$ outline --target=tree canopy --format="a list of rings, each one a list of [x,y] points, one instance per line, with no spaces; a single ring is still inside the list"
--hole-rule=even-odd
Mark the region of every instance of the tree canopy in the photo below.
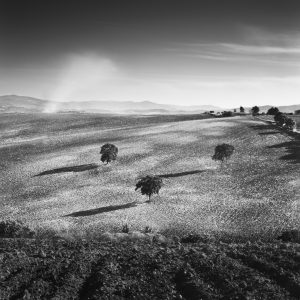
[[[254,108],[253,106],[251,110],[252,114],[253,115],[257,115],[258,114],[260,110],[258,106],[254,106]]]
[[[280,110],[276,107],[272,107],[267,111],[267,115],[276,115],[279,111]]]
[[[102,146],[100,152],[101,156],[101,160],[103,163],[106,162],[106,164],[114,160],[116,160],[118,152],[118,148],[115,145],[107,143]]]
[[[222,162],[230,158],[234,151],[234,147],[232,145],[226,144],[225,143],[223,144],[217,145],[215,148],[215,152],[212,158],[214,160],[218,160]]]
[[[141,189],[141,194],[149,196],[149,200],[150,202],[151,195],[154,194],[158,194],[162,186],[162,180],[159,176],[155,176],[147,175],[147,176],[139,178],[138,182],[137,182],[135,190]]]

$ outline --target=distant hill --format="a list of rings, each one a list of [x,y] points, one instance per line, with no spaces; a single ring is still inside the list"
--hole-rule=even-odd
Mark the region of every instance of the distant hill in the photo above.
[[[23,96],[13,95],[0,96],[0,113],[45,113],[68,112],[96,113],[111,114],[142,114],[146,115],[155,114],[181,114],[202,113],[206,111],[212,111],[216,112],[220,111],[229,110],[224,108],[218,107],[212,105],[186,106],[172,105],[155,103],[150,101],[143,101],[139,102],[131,101],[88,101],[58,102]],[[300,104],[285,106],[278,106],[279,110],[283,112],[293,112],[296,110],[300,109]],[[264,106],[259,106],[261,112],[268,112],[266,111],[273,106],[270,105],[266,105]],[[246,112],[252,108],[250,107],[245,107]],[[239,112],[239,107],[235,109]]]
[[[209,105],[191,106],[181,106],[162,104],[146,101],[137,102],[131,101],[105,101],[59,102],[44,100],[30,97],[14,95],[7,95],[3,96],[0,96],[0,113],[39,113],[43,112],[45,113],[68,112],[78,112],[114,114],[116,113],[121,114],[171,114],[200,113],[211,110],[218,111],[225,110],[219,107]]]
[[[3,96],[0,96],[0,113],[32,113],[43,112],[44,110],[50,102],[48,101],[30,97],[13,95],[7,95]]]

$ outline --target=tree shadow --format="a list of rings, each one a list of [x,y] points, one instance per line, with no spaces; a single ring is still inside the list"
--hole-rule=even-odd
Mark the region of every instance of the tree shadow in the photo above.
[[[258,134],[260,135],[268,135],[279,134],[282,132],[278,131],[272,131],[268,132],[262,132]]]
[[[156,176],[162,178],[167,178],[178,177],[190,175],[202,173],[208,171],[206,170],[196,170],[192,171],[188,171],[179,173],[174,173],[159,175]]]
[[[135,207],[138,205],[135,201],[130,203],[119,205],[114,205],[103,207],[98,208],[94,209],[86,210],[76,212],[66,215],[63,216],[65,217],[78,217],[89,216],[93,215],[100,214],[113,211],[124,209]]]
[[[249,127],[255,130],[272,130],[277,129],[277,130],[279,129],[275,127],[277,126],[274,124],[268,124],[265,123],[257,125],[252,125]]]
[[[34,177],[47,175],[54,174],[69,172],[81,172],[98,168],[98,165],[94,163],[92,164],[86,164],[82,165],[65,167],[59,168],[54,169],[45,171],[33,176]]]
[[[279,158],[282,160],[290,160],[292,164],[293,163],[300,163],[300,140],[298,137],[298,139],[290,141],[291,142],[286,142],[271,146],[268,146],[268,148],[274,148],[276,149],[281,148],[285,148],[287,153],[287,154]]]
[[[250,127],[257,130],[276,129],[276,131],[264,132],[259,133],[260,135],[275,134],[280,133],[293,138],[288,142],[284,142],[276,145],[268,146],[266,147],[271,149],[274,148],[285,148],[285,149],[287,153],[286,155],[280,157],[280,160],[288,160],[292,163],[300,163],[300,140],[299,133],[291,131],[289,131],[279,127],[275,124],[264,124],[260,125],[255,125]]]
[[[260,133],[259,134],[259,135],[276,134],[280,133],[284,135],[292,137],[296,139],[299,139],[299,133],[285,129],[280,127],[274,123],[270,124],[270,121],[265,121],[263,122],[268,122],[268,124],[265,123],[260,125],[253,125],[249,127],[255,130],[276,130],[274,131],[267,131]]]

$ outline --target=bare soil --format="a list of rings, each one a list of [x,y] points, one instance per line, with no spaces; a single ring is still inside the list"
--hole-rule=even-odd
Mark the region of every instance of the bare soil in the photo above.
[[[23,239],[0,239],[0,298],[4,300],[9,299],[188,299],[299,299],[300,291],[300,244],[279,242],[267,243],[258,242],[230,244],[218,242],[211,242],[183,243],[170,241],[166,243],[152,242],[116,242],[45,240]]]

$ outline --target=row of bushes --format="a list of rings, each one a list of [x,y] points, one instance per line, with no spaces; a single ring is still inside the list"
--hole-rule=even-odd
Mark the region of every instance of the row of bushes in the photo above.
[[[20,221],[6,220],[4,221],[0,221],[0,238],[20,238],[51,239],[57,237],[70,239],[71,235],[67,237],[57,235],[57,233],[53,231],[41,230],[35,231],[31,230],[28,226]],[[181,243],[194,243],[201,242],[205,243],[215,240],[214,236],[204,235],[206,234],[190,234],[183,236],[180,240]],[[276,239],[281,240],[285,242],[293,242],[300,243],[300,231],[296,229],[288,229],[282,232]],[[143,238],[143,235],[148,234],[152,234],[153,240],[157,240],[159,242],[163,242],[167,240],[160,234],[153,232],[149,226],[146,226],[143,231],[137,232],[131,232],[131,238]],[[105,233],[99,236],[103,239],[109,239],[113,240],[114,234]],[[130,232],[129,227],[126,223],[121,230],[122,234]]]

